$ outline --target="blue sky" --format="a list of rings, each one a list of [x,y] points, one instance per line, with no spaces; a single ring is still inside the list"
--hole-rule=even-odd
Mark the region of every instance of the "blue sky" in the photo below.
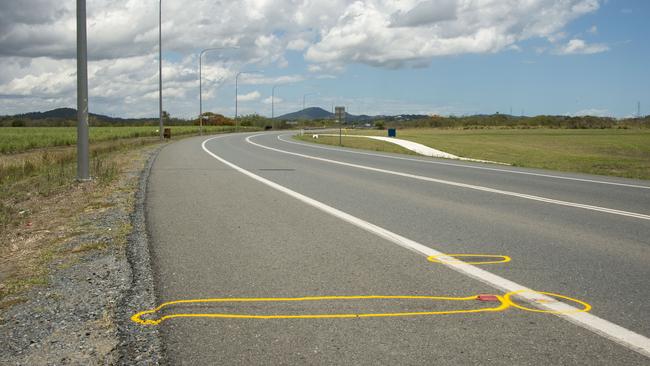
[[[482,0],[333,0],[326,2],[281,0],[195,1],[191,8],[182,0],[163,1],[163,105],[174,117],[193,118],[198,115],[198,52],[207,47],[240,47],[237,51],[210,52],[203,57],[203,110],[234,116],[235,76],[239,71],[264,70],[239,77],[239,112],[271,116],[271,87],[276,84],[275,116],[301,109],[304,95],[307,107],[342,105],[352,114],[426,114],[461,115],[485,113],[539,114],[633,116],[640,101],[642,114],[650,114],[650,41],[650,2],[642,0]],[[74,2],[25,1],[0,3],[0,68],[0,115],[76,106],[75,17]],[[88,28],[90,112],[126,117],[157,117],[158,77],[157,2],[88,0]]]
[[[275,107],[282,113],[292,111],[301,106],[303,93],[319,92],[306,97],[307,105],[331,109],[331,103],[345,105],[351,113],[375,114],[376,110],[387,113],[432,113],[460,115],[497,112],[529,115],[550,114],[575,114],[586,113],[622,117],[636,115],[637,102],[641,102],[642,113],[650,114],[650,17],[650,2],[629,0],[605,2],[597,12],[586,15],[570,23],[564,30],[567,38],[579,37],[588,41],[607,44],[610,50],[601,53],[560,55],[538,51],[538,47],[549,47],[544,40],[534,39],[519,43],[520,50],[508,50],[487,54],[465,54],[434,58],[427,67],[391,70],[352,63],[334,79],[312,79],[275,91],[287,102]],[[307,64],[299,52],[291,52],[288,57],[289,65],[287,69],[264,71],[272,76],[287,73],[307,73]],[[265,95],[271,93],[254,84],[239,89],[241,93],[259,90]],[[270,110],[256,110],[261,114],[270,114]]]

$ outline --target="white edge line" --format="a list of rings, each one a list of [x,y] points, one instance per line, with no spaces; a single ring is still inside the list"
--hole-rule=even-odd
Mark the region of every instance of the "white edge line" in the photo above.
[[[482,282],[494,288],[505,292],[526,291],[518,295],[539,309],[564,312],[579,310],[574,307],[550,297],[538,294],[533,290],[509,280],[469,264],[458,261],[451,257],[446,256],[441,252],[342,211],[299,193],[246,170],[218,156],[206,148],[206,142],[225,136],[217,136],[205,140],[202,144],[203,150],[218,161],[253,179],[290,196],[302,202],[389,241],[426,257],[433,256],[438,256],[442,264],[453,270]],[[575,324],[602,336],[645,356],[650,358],[650,339],[642,335],[591,314],[583,312],[576,313],[554,314]],[[541,304],[538,300],[545,300]]]
[[[246,137],[246,141],[251,144],[262,148],[282,153],[301,157],[355,168],[420,180],[464,188],[526,199],[541,202],[583,209],[646,220],[650,220],[650,215],[584,204],[559,200],[538,196],[502,190],[486,187],[451,181],[388,170],[350,163],[291,152],[263,145],[252,141],[251,139],[263,134],[257,134]]]
[[[282,136],[289,136],[289,134],[277,136],[278,140],[288,143],[309,147],[348,153],[372,156],[394,159],[411,161],[423,163],[432,164],[451,166],[465,168],[484,170],[500,172],[535,176],[558,179],[577,181],[601,184],[627,187],[645,189],[650,189],[650,186],[636,185],[630,184],[595,180],[580,178],[569,177],[537,173],[519,171],[513,170],[494,168],[479,166],[458,164],[436,161],[410,158],[393,156],[381,154],[371,153],[326,147],[315,144],[300,143],[283,139]]]

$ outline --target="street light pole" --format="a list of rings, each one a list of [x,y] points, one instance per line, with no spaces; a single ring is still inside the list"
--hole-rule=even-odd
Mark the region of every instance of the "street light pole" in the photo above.
[[[86,0],[77,0],[77,79],[77,117],[78,121],[77,130],[77,181],[90,181],[89,162],[88,99],[87,60],[87,42],[86,19]]]
[[[216,47],[214,48],[210,48],[204,49],[200,52],[199,57],[199,105],[200,109],[199,118],[200,123],[199,134],[202,135],[203,133],[202,128],[203,122],[202,124],[203,119],[202,112],[202,58],[203,54],[209,51],[228,49],[237,49],[237,47]]]
[[[238,128],[238,123],[237,119],[238,111],[238,78],[243,72],[242,73],[241,71],[236,74],[235,83],[235,118],[234,116],[235,122],[235,132],[237,132]]]
[[[163,131],[163,117],[162,96],[162,54],[161,29],[162,7],[162,0],[159,0],[159,132],[161,142],[164,138]]]
[[[238,129],[238,122],[237,118],[238,114],[238,78],[242,73],[261,72],[256,70],[251,70],[253,71],[241,71],[236,74],[235,83],[235,131],[239,130]]]
[[[272,119],[274,119],[274,94],[275,90],[278,86],[276,85],[275,84],[272,88]]]
[[[302,108],[304,112],[305,106],[305,100],[306,96],[310,95],[314,95],[318,93],[313,92],[311,93],[307,93],[303,94],[303,108]]]

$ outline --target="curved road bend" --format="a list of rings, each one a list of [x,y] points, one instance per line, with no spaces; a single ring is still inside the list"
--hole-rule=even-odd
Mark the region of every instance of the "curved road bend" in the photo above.
[[[502,311],[421,316],[338,319],[250,319],[174,318],[160,323],[169,364],[465,364],[648,365],[650,358],[637,348],[646,346],[650,335],[650,242],[650,191],[648,182],[419,158],[374,153],[297,143],[285,132],[259,134],[241,134],[186,139],[163,148],[152,167],[147,194],[147,214],[159,302],[205,298],[263,298],[344,295],[412,295],[465,297],[480,294],[505,294],[485,279],[476,279],[437,263],[428,262],[425,256],[306,203],[240,172],[235,166],[305,196],[388,231],[444,253],[498,254],[512,257],[512,262],[475,267],[531,289],[565,295],[593,305],[586,325],[564,317],[509,308]],[[498,306],[496,302],[473,301],[370,300],[332,301],[193,304],[168,309],[168,313],[309,314],[381,313],[466,310]],[[605,337],[591,330],[592,319],[607,321]],[[509,171],[561,176],[569,179],[514,173]],[[636,335],[631,345],[616,339]]]

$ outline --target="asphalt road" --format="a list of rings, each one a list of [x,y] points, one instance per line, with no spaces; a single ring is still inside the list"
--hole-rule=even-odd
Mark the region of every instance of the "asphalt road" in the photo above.
[[[601,335],[590,326],[603,319],[637,334],[636,344],[647,345],[650,330],[650,191],[648,182],[412,157],[299,144],[284,132],[184,139],[162,149],[151,170],[146,205],[158,302],[207,298],[264,298],[317,296],[404,295],[467,297],[482,294],[505,294],[488,279],[477,279],[438,263],[429,262],[424,255],[396,244],[390,235],[398,235],[443,253],[497,254],[511,256],[512,262],[475,266],[530,289],[564,295],[590,304],[593,317],[583,320],[509,307],[501,311],[429,315],[311,319],[170,318],[159,323],[169,364],[331,364],[542,365],[649,365],[650,358],[619,339],[622,335],[616,329]],[[269,315],[290,314],[349,314],[471,310],[499,306],[495,302],[404,299],[310,300],[304,301],[231,302],[176,305],[164,309],[159,315],[216,313]],[[288,189],[352,216],[347,221],[287,194]],[[234,166],[281,186],[283,192],[237,170]],[[350,219],[377,225],[374,232]],[[520,304],[537,310],[543,308],[520,300]],[[388,239],[375,230],[390,231]]]

